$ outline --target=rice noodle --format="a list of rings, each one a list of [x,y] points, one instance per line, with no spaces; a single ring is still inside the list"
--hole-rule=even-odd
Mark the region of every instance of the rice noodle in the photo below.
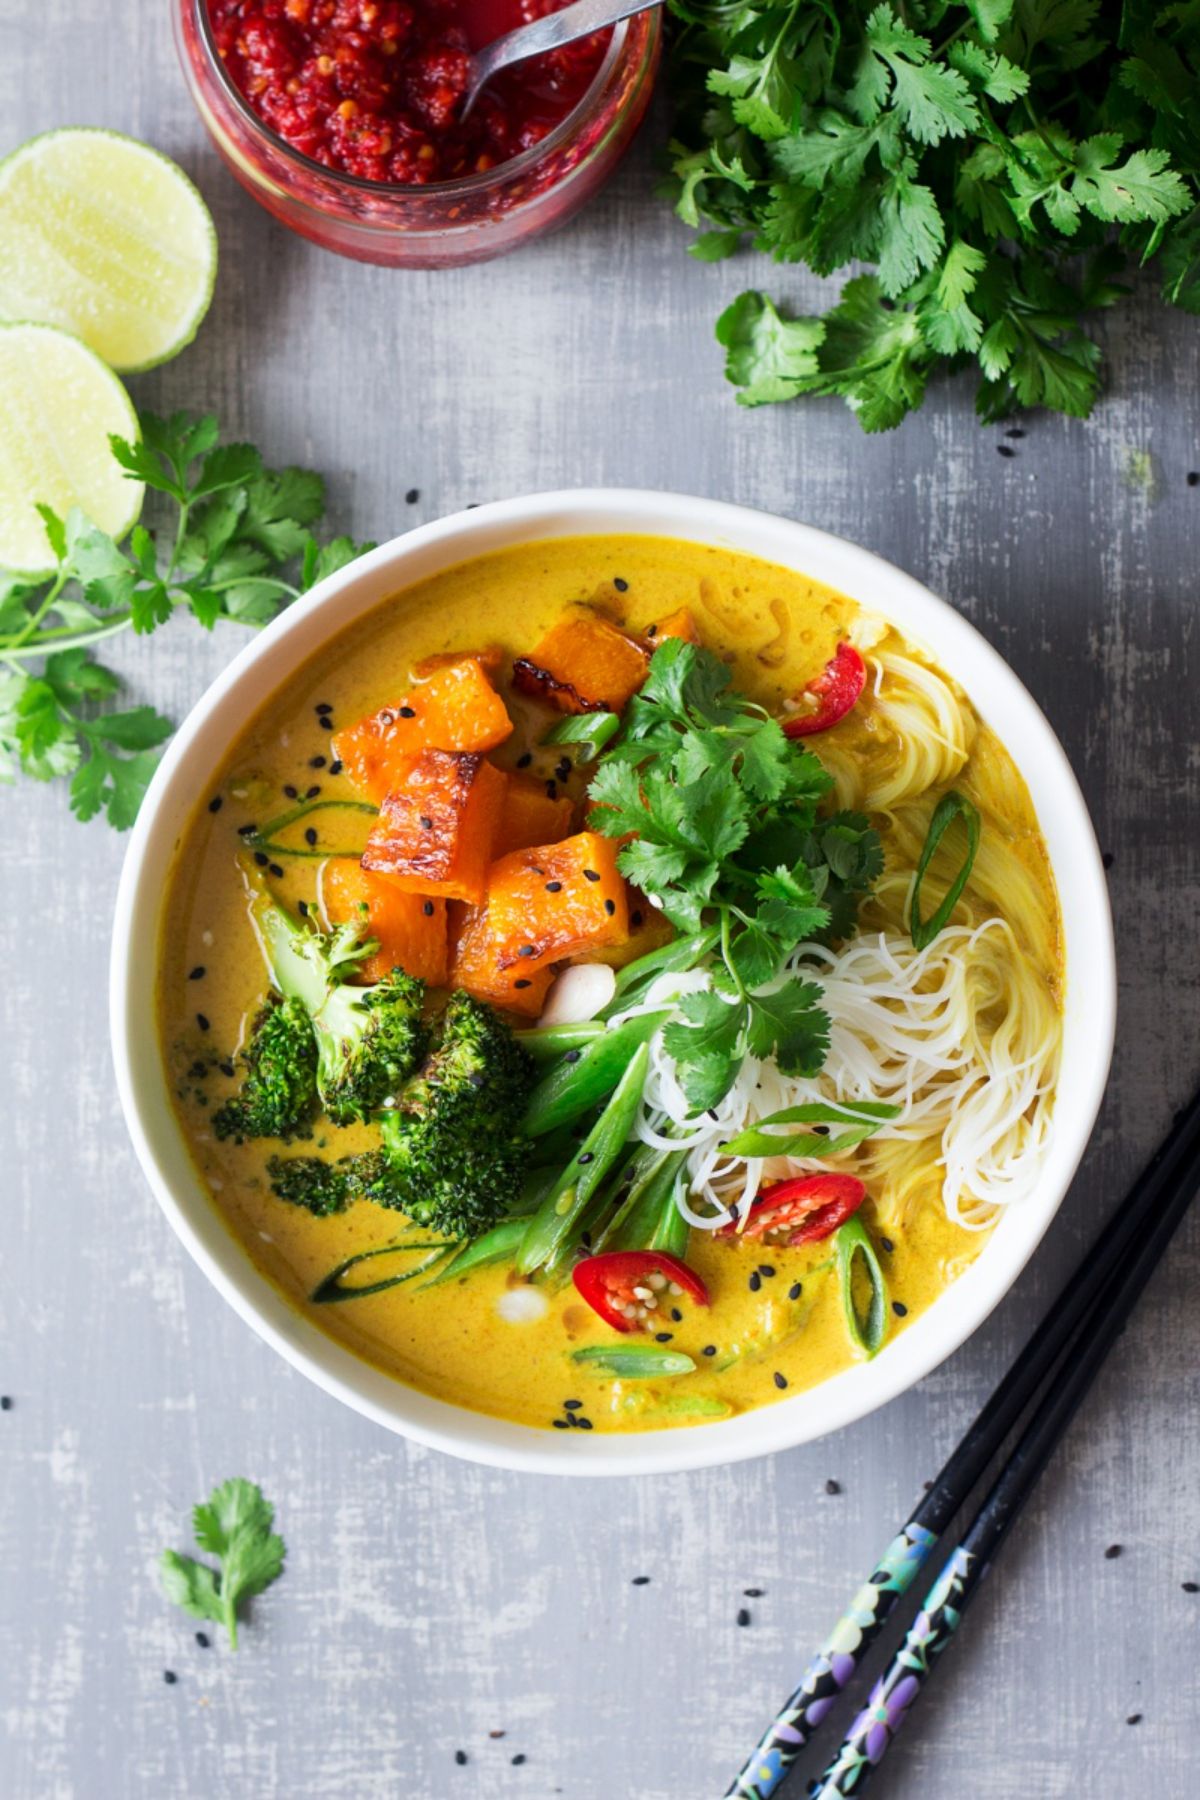
[[[648,1144],[687,1148],[692,1201],[681,1195],[679,1206],[691,1225],[712,1229],[744,1213],[762,1181],[827,1166],[829,1159],[734,1159],[723,1153],[722,1144],[772,1111],[814,1100],[873,1100],[899,1105],[902,1113],[851,1154],[836,1161],[868,1182],[881,1222],[901,1228],[912,1209],[938,1193],[949,1217],[967,1229],[987,1229],[1001,1206],[1021,1201],[1035,1184],[1048,1142],[1060,1039],[1060,1018],[1045,984],[1023,957],[1009,926],[997,916],[976,925],[950,925],[921,953],[907,939],[885,931],[860,935],[838,951],[807,944],[796,950],[790,967],[820,981],[832,1027],[829,1055],[817,1078],[802,1080],[782,1075],[775,1063],[747,1058],[732,1090],[708,1115],[688,1121],[686,1103],[658,1030],[650,1041],[650,1068],[637,1135]],[[661,977],[634,1012],[649,1011],[709,983],[704,970]]]

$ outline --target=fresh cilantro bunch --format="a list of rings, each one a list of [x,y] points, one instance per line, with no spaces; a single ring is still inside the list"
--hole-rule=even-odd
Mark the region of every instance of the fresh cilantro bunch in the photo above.
[[[40,508],[57,566],[50,579],[34,581],[0,571],[0,780],[11,781],[18,771],[42,781],[70,777],[70,807],[84,821],[102,811],[117,830],[130,826],[173,724],[148,704],[122,710],[107,706],[122,684],[92,653],[95,645],[126,630],[149,634],[183,608],[208,630],[221,619],[257,628],[314,583],[352,560],[365,548],[342,536],[320,547],[310,531],[324,510],[322,477],[305,469],[267,470],[258,451],[248,444],[220,444],[216,419],[178,413],[166,419],[144,414],[138,443],[112,437],[113,454],[129,475],[162,497],[163,526],[153,533],[140,523],[119,544],[75,509],[64,521],[46,506]]]
[[[663,1040],[694,1113],[712,1107],[728,1092],[746,1055],[774,1059],[787,1074],[816,1074],[826,1055],[829,1025],[816,983],[780,973],[795,945],[807,940],[843,938],[855,928],[858,904],[883,868],[879,837],[861,814],[818,810],[834,784],[814,753],[786,737],[778,721],[731,687],[730,669],[710,652],[682,640],[667,640],[653,653],[647,681],[626,709],[620,736],[605,752],[589,789],[592,827],[614,837],[635,834],[619,853],[619,865],[683,934],[719,927],[709,989],[683,996]]]
[[[821,317],[785,318],[762,292],[745,292],[723,314],[716,329],[741,404],[754,405],[810,394],[840,394],[868,432],[891,428],[919,404],[934,372],[977,365],[977,411],[989,422],[1020,406],[1043,405],[1081,418],[1091,411],[1100,381],[1100,352],[1083,321],[1128,291],[1114,279],[1124,265],[1156,261],[1165,300],[1200,313],[1200,10],[1193,1],[1011,0],[731,0],[669,0],[684,25],[674,48],[680,95],[670,183],[681,218],[704,231],[692,253],[711,261],[745,243],[826,276],[856,261],[875,266],[846,283],[839,302]]]
[[[219,1569],[173,1550],[163,1551],[159,1564],[160,1580],[166,1597],[196,1618],[215,1622],[226,1629],[232,1649],[237,1649],[238,1608],[247,1600],[261,1592],[281,1574],[286,1553],[283,1539],[273,1531],[274,1510],[257,1485],[243,1478],[233,1478],[215,1487],[208,1501],[194,1506],[193,1532],[198,1547],[218,1558]]]

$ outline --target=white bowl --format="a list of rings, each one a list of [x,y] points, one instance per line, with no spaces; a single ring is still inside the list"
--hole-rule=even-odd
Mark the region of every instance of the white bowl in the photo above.
[[[1115,1021],[1115,961],[1106,884],[1087,808],[1062,749],[1039,709],[1008,666],[969,623],[920,584],[869,552],[810,527],[735,506],[651,491],[576,490],[497,502],[426,525],[394,539],[323,583],[245,647],[192,711],[162,759],[132,833],[117,899],[111,966],[111,1030],[121,1100],[141,1165],[172,1226],[209,1279],[258,1334],[321,1387],[380,1424],[434,1447],[486,1464],[553,1474],[627,1474],[682,1470],[739,1460],[797,1445],[858,1420],[928,1374],[976,1329],[1011,1286],[1046,1231],[1079,1164],[1101,1102],[1110,1061]],[[644,533],[726,547],[802,571],[887,617],[960,682],[1010,751],[1032,794],[1058,883],[1065,929],[1066,999],[1063,1056],[1052,1145],[1036,1195],[1006,1211],[978,1260],[876,1360],[850,1367],[812,1390],[726,1421],[676,1430],[617,1435],[544,1432],[452,1406],[393,1380],[353,1355],[285,1301],[237,1244],[196,1176],[171,1106],[156,1030],[155,997],[160,906],[176,845],[196,802],[237,734],[266,698],[329,639],[390,595],[466,559],[532,540],[587,534]]]

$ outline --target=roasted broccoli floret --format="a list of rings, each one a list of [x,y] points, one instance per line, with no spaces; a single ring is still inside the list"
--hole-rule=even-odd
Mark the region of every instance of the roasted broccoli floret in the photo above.
[[[387,1159],[381,1151],[371,1151],[329,1162],[314,1156],[284,1158],[274,1155],[266,1164],[272,1191],[278,1198],[307,1209],[316,1216],[325,1216],[342,1211],[355,1199],[376,1197],[374,1187],[387,1179]]]
[[[336,1124],[365,1121],[396,1092],[424,1056],[429,1034],[421,1019],[425,984],[396,969],[372,986],[353,986],[350,979],[376,946],[354,923],[323,933],[308,919],[297,919],[275,899],[254,874],[251,911],[273,984],[272,995],[252,1028],[242,1060],[248,1072],[241,1093],[221,1107],[213,1118],[219,1137],[304,1136],[319,1102]]]
[[[239,1059],[245,1072],[239,1092],[225,1102],[213,1115],[213,1127],[219,1139],[308,1136],[317,1096],[316,1078],[317,1048],[312,1023],[302,1002],[272,994],[254,1020]]]
[[[369,1197],[402,1210],[411,1219],[450,1238],[472,1238],[487,1230],[508,1212],[518,1195],[524,1154],[518,1130],[533,1079],[533,1063],[497,1012],[460,991],[452,996],[440,1021],[434,1046],[421,1069],[400,1092],[395,1109],[383,1114],[383,1136],[387,1157],[387,1173],[363,1186]]]
[[[317,1087],[329,1118],[340,1124],[368,1120],[402,1086],[420,1062],[428,1046],[429,1032],[421,1017],[425,984],[397,969],[370,987],[335,986],[313,1020],[318,1046]]]

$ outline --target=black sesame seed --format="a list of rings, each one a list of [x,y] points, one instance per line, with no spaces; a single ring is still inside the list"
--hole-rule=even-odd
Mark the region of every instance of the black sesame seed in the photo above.
[[[208,807],[209,812],[214,814],[220,811],[223,804],[223,796],[217,795],[210,800]]]
[[[536,954],[535,947],[531,944],[519,946],[518,955],[523,958],[531,957]]]
[[[1008,439],[1022,439],[1026,436],[1026,432],[1022,428],[1014,426],[1007,428],[1004,434]]]
[[[525,752],[518,758],[516,766],[520,769],[526,768],[533,762],[532,752]]]
[[[13,1410],[13,1398],[9,1395],[5,1394],[0,1397],[0,1411],[7,1412]],[[1186,1589],[1189,1585],[1184,1583]]]
[[[581,1051],[577,1049],[573,1049],[566,1052],[563,1060],[569,1064],[577,1063],[581,1057]]]
[[[302,917],[307,917],[309,912],[309,903],[301,899],[298,903],[298,911]]]
[[[672,1341],[673,1333],[666,1331],[662,1331],[654,1334],[656,1342],[661,1343]]]
[[[781,1372],[777,1371],[773,1374],[774,1385],[778,1389],[783,1390],[788,1387],[788,1382],[786,1377]]]
[[[593,870],[585,868],[583,872],[585,879],[593,883],[601,881],[599,873]]]
[[[650,638],[656,637],[658,629],[657,623],[655,623],[648,626],[646,635]]]
[[[632,1579],[632,1585],[637,1586],[641,1586],[648,1585],[652,1579],[646,1575],[641,1575]]]
[[[593,1429],[592,1421],[588,1418],[578,1414],[577,1419],[577,1423],[580,1429],[588,1431]]]
[[[315,846],[317,842],[317,833],[314,828],[310,827],[305,830],[305,840],[308,845]]]
[[[764,1592],[761,1588],[755,1587],[749,1587],[743,1590],[745,1598],[758,1598],[763,1597]]]
[[[590,1152],[581,1152],[577,1158],[577,1162],[580,1166],[584,1166],[594,1161],[594,1153]]]
[[[830,1496],[835,1496],[841,1494],[842,1490],[839,1482],[832,1478],[828,1478],[825,1483],[825,1493]]]
[[[264,852],[255,852],[254,857],[255,865],[261,868],[268,867],[269,859]]]
[[[1186,477],[1186,482],[1187,486],[1192,487],[1200,486],[1200,471],[1189,471]]]
[[[625,579],[620,577],[615,577],[613,584],[617,591],[623,593],[628,591],[629,582]]]
[[[582,1410],[583,1402],[575,1398],[564,1400],[564,1410],[571,1412],[576,1412]]]
[[[1003,457],[1008,458],[1014,457],[1017,453],[1010,445],[1003,444],[996,445],[997,453]]]
[[[1190,1580],[1184,1580],[1181,1585],[1184,1592],[1190,1594],[1195,1594],[1200,1593],[1200,1583]],[[0,1407],[7,1409],[11,1403],[7,1396],[0,1400]]]
[[[200,1648],[210,1648],[210,1638],[203,1630],[197,1630],[194,1635],[195,1641]]]
[[[887,1254],[892,1254],[894,1251],[894,1243],[889,1238],[881,1237],[880,1244]]]
[[[299,798],[298,790],[293,784],[285,784],[282,791],[287,798],[295,800]]]
[[[408,705],[404,705],[399,708],[399,716],[406,719],[410,719],[415,717],[416,713],[414,708]]]
[[[640,910],[635,910],[630,913],[630,926],[635,929],[640,927],[643,922],[643,915]]]
[[[550,881],[545,884],[545,891],[552,893],[557,893],[561,891],[563,886],[562,881]]]
[[[1122,1554],[1123,1546],[1117,1543],[1108,1546],[1103,1554],[1107,1560],[1115,1560]]]
[[[758,1265],[758,1272],[765,1278],[773,1278],[776,1273],[776,1269],[774,1265],[763,1263]]]
[[[225,1061],[218,1065],[222,1074],[229,1078],[233,1077],[235,1070],[233,1063],[230,1061]]]
[[[569,1424],[569,1418],[555,1418],[552,1422],[554,1429],[567,1429]]]
[[[189,1067],[189,1076],[194,1079],[200,1080],[206,1078],[208,1070],[208,1065],[202,1061],[196,1061]]]
[[[613,916],[616,910],[615,901],[611,898],[606,898],[604,903],[605,911],[608,916]]]
[[[751,1292],[758,1292],[761,1287],[761,1277],[756,1269],[750,1276],[748,1281],[748,1285]]]
[[[572,771],[572,765],[569,759],[564,757],[556,767],[555,772],[556,777],[561,781],[566,781],[569,777]]]
[[[420,492],[417,488],[412,488],[407,491],[405,496],[406,504],[411,505],[417,504],[420,498]]]
[[[331,776],[337,776],[343,771],[343,762],[339,759],[335,759],[329,763],[329,772]]]
[[[682,1322],[682,1313],[677,1307],[673,1307],[670,1314],[671,1318],[674,1322]]]
[[[238,835],[245,837],[253,836],[257,831],[257,825],[253,823],[247,823],[238,827]]]
[[[1115,861],[1115,856],[1113,852],[1109,851],[1102,854],[1102,865],[1106,870],[1111,869]]]
[[[194,981],[203,979],[206,973],[206,969],[204,965],[198,965],[190,969],[188,979]]]
[[[1129,1726],[1135,1726],[1142,1722],[1143,1714],[1139,1712],[1128,1715],[1125,1722]]]
[[[323,754],[318,754],[309,759],[309,767],[315,769],[321,769],[325,767],[327,760]]]
[[[163,1671],[163,1680],[166,1685],[172,1685],[176,1684],[178,1678],[176,1673],[173,1670],[167,1669]]]
[[[306,790],[305,799],[312,799],[318,796],[321,792],[321,788],[319,784],[313,784]]]
[[[573,1412],[567,1415],[567,1423],[569,1427],[574,1428],[578,1427],[579,1421]]]
[[[197,1027],[203,1032],[208,1032],[210,1028],[210,1020],[202,1013],[195,1014]]]
[[[519,1766],[524,1764],[527,1759],[524,1753],[517,1753],[512,1757],[511,1762],[513,1766]]]
[[[455,1751],[455,1763],[459,1766],[465,1766],[468,1761],[467,1753],[462,1748]]]
[[[425,830],[432,830],[433,826],[432,818],[422,814],[420,821],[421,828]]]
[[[895,1299],[892,1303],[893,1313],[899,1318],[907,1317],[908,1311],[907,1305]]]
[[[751,1623],[751,1614],[748,1608],[739,1608],[736,1618],[736,1622],[739,1627],[748,1627]]]
[[[315,712],[319,715],[326,715],[332,712],[333,708],[331,703],[323,702],[315,704]]]
[[[552,800],[556,799],[558,793],[556,780],[551,779],[546,781],[545,786],[545,791],[548,798]]]
[[[800,1298],[802,1293],[802,1283],[798,1281],[792,1284],[788,1291],[787,1299],[794,1301]]]
[[[284,869],[278,863],[272,862],[268,866],[269,872],[273,877],[280,878],[284,877]]]
[[[714,1345],[708,1345],[702,1348],[701,1354],[707,1357],[715,1356],[717,1347]]]

